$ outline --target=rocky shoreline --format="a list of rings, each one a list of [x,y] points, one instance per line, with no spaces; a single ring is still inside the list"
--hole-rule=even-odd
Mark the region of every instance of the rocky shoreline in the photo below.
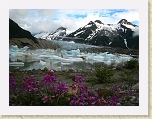
[[[135,49],[128,49],[118,48],[106,47],[104,46],[100,48],[94,48],[96,47],[84,49],[80,49],[81,52],[87,52],[98,53],[103,52],[116,53],[120,54],[133,55],[139,55],[139,50]]]

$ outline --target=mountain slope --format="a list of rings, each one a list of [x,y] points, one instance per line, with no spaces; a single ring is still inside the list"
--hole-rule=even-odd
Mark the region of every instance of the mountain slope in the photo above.
[[[99,20],[91,21],[89,23],[73,32],[68,34],[66,33],[67,29],[63,27],[58,28],[55,32],[49,33],[41,33],[36,35],[35,37],[37,37],[49,40],[58,40],[69,41],[73,41],[76,43],[80,43],[93,45],[100,46],[117,47],[127,49],[139,49],[139,28],[138,26],[133,24],[125,19],[121,19],[117,24],[107,24],[101,23],[103,22]]]
[[[134,36],[135,32],[140,28],[138,26],[134,25],[126,20],[125,19],[121,19],[117,24],[105,24],[103,23],[99,20],[93,21],[95,22],[91,21],[88,24],[83,27],[82,27],[66,36],[66,37],[81,38],[81,42],[79,39],[78,43],[79,42],[87,44],[103,46],[117,47],[126,48],[124,49],[130,48],[139,49],[139,35]],[[62,39],[65,40],[67,39]],[[75,42],[77,42],[76,40]]]
[[[43,39],[52,40],[58,40],[62,38],[62,37],[66,35],[66,28],[62,27],[60,27],[55,31],[50,33],[48,32],[42,32],[35,35],[34,37]]]
[[[9,46],[13,45],[17,45],[20,49],[21,48],[25,46],[28,46],[30,50],[31,49],[42,49],[40,48],[46,49],[48,48],[53,49],[58,48],[58,46],[53,44],[52,42],[44,40],[40,40],[32,36],[30,32],[21,28],[17,23],[10,19],[9,20]]]
[[[25,38],[32,39],[35,43],[39,43],[36,41],[36,38],[32,36],[32,34],[28,31],[21,28],[18,24],[13,21],[14,20],[9,19],[9,39],[16,38]]]

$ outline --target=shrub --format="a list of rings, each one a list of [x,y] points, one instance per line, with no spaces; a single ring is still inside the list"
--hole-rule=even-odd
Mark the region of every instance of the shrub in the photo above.
[[[111,82],[111,78],[114,74],[112,69],[108,67],[105,66],[105,67],[101,65],[101,66],[96,69],[93,75],[96,76],[97,80],[96,81],[100,83],[106,83]]]
[[[48,71],[48,68],[46,67],[42,70],[47,71]]]
[[[139,65],[138,60],[134,59],[133,59],[129,61],[127,61],[124,65],[124,67],[127,69],[139,69]]]

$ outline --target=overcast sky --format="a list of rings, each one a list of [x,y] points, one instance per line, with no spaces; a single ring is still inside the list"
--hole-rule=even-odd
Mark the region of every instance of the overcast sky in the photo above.
[[[75,9],[74,10],[68,9],[62,10],[64,9],[10,9],[9,12],[9,18],[10,18],[15,21],[18,25],[26,30],[28,30],[33,34],[38,33],[43,31],[47,32],[49,31],[50,32],[54,31],[59,27],[64,27],[71,32],[85,25],[90,21],[101,20],[103,23],[108,24],[115,24],[119,22],[119,20],[124,19],[126,19],[134,24],[139,25],[139,10],[129,9],[97,9],[99,10],[91,9],[87,10],[85,9],[81,10]]]

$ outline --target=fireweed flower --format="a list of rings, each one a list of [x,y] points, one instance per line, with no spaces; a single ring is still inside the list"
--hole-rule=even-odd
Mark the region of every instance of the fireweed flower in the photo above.
[[[16,82],[13,77],[14,76],[9,76],[9,86],[13,89],[15,89],[16,83]]]
[[[78,86],[75,84],[71,84],[73,85],[69,87],[72,87],[72,90],[76,90]]]
[[[93,96],[88,96],[87,99],[90,105],[95,105],[96,103],[97,97]]]
[[[106,100],[102,97],[98,99],[97,98],[96,105],[96,106],[100,106],[98,105],[102,106],[106,106],[107,104]]]
[[[43,78],[43,83],[44,83],[48,85],[54,82],[57,82],[57,80],[55,76],[46,74]]]
[[[43,103],[47,103],[48,102],[52,103],[53,102],[53,98],[56,96],[52,96],[48,95],[50,96],[44,96],[42,99]]]
[[[55,87],[54,84],[52,84],[49,89],[52,91],[55,91]]]
[[[22,89],[27,92],[34,92],[38,91],[38,83],[36,79],[37,78],[31,77],[30,77],[26,80],[28,81],[23,81],[22,84]]]
[[[22,89],[27,92],[28,91],[27,86],[28,88],[28,84],[26,82],[22,82]]]
[[[10,91],[11,94],[19,95],[16,93],[17,88],[16,87],[16,82],[14,78],[12,77],[14,76],[9,76],[9,86],[11,90]]]
[[[68,92],[68,88],[66,87],[66,83],[64,83],[58,82],[58,86],[56,87],[56,91],[54,92],[58,93],[63,92]]]
[[[118,93],[120,93],[120,90],[118,86],[115,86],[114,88],[114,92],[115,91]]]
[[[78,87],[80,91],[80,93],[84,93],[88,94],[89,90],[88,92],[88,87],[86,86],[78,85]]]
[[[84,106],[85,105],[85,101],[86,99],[84,95],[85,94],[79,94],[78,96],[76,93],[70,103],[71,106]]]
[[[54,72],[52,71],[48,71],[48,73],[47,74],[51,76],[54,76]]]
[[[118,104],[119,100],[116,96],[113,96],[112,99],[109,99],[108,102],[110,106],[116,106]]]
[[[84,80],[82,76],[77,76],[76,75],[75,80],[77,83],[82,83],[83,79]]]

